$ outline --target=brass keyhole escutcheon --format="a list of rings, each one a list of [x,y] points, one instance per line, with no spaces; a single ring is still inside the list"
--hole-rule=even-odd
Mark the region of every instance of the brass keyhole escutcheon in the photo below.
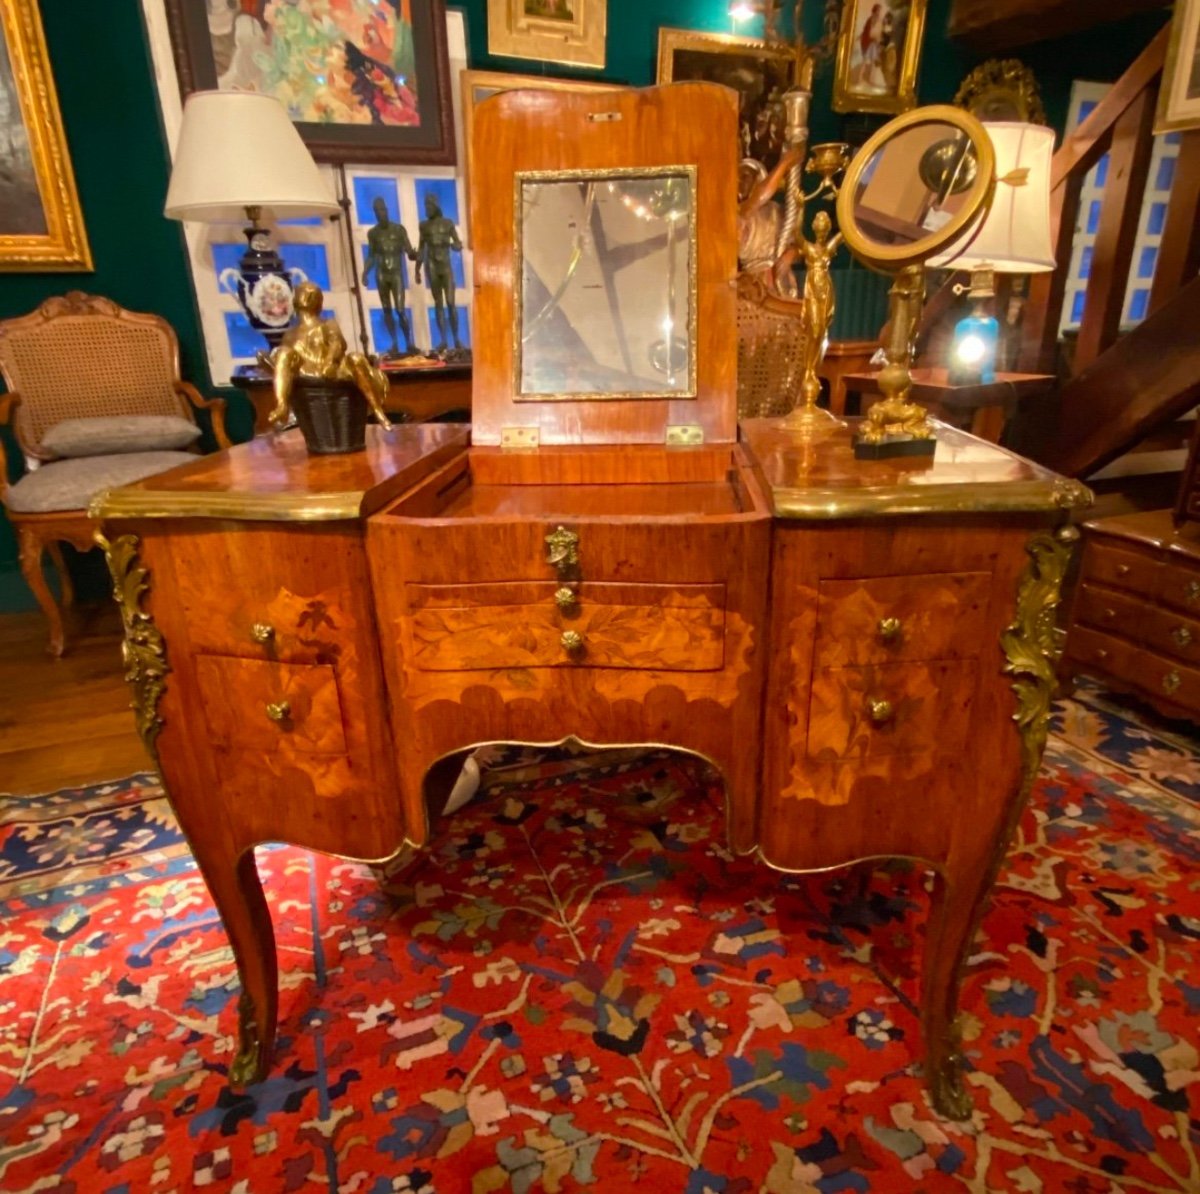
[[[565,580],[575,575],[579,566],[579,535],[560,526],[544,538],[547,548],[547,563],[556,569],[561,579]]]
[[[272,642],[276,633],[274,626],[266,623],[255,623],[251,630],[251,636],[254,641],[260,644],[266,645]]]
[[[1176,671],[1172,670],[1163,677],[1162,684],[1163,689],[1169,694],[1175,693],[1181,685],[1182,681],[1180,674]]]
[[[554,595],[554,599],[559,609],[564,612],[570,612],[577,608],[579,599],[577,594],[574,590],[564,587],[557,590]]]
[[[584,645],[584,640],[582,635],[575,631],[565,631],[562,635],[560,641],[564,650],[571,654],[577,654],[583,651]]]
[[[879,620],[878,627],[878,636],[883,643],[891,645],[899,641],[903,632],[903,626],[901,620],[895,617],[886,617]]]
[[[1193,635],[1189,627],[1185,626],[1178,626],[1172,632],[1172,636],[1175,642],[1181,647],[1187,647],[1193,640]]]
[[[869,718],[874,725],[878,727],[886,725],[894,719],[895,709],[891,701],[879,698],[869,698],[867,702],[867,710]]]
[[[1193,580],[1187,583],[1185,591],[1186,598],[1189,603],[1195,603],[1200,597],[1200,581]]]
[[[286,701],[268,704],[266,708],[267,717],[272,721],[278,724],[290,720],[291,716],[291,710],[290,703]]]

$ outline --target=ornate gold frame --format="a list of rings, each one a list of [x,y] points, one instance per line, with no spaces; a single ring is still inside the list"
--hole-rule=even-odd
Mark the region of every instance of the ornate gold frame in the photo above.
[[[92,271],[93,263],[63,128],[42,25],[36,0],[0,0],[0,33],[4,38],[19,101],[21,118],[28,136],[35,174],[47,226],[46,234],[0,235],[0,271],[75,272]]]
[[[849,83],[852,49],[856,33],[856,22],[852,19],[861,4],[871,0],[844,0],[837,48],[832,106],[835,112],[866,112],[892,114],[905,112],[916,105],[916,79],[920,57],[926,13],[927,0],[911,0],[909,18],[901,57],[897,92],[895,96],[882,96],[856,91]]]
[[[885,272],[891,272],[923,262],[951,243],[986,209],[994,185],[995,153],[991,140],[981,122],[965,110],[949,105],[930,105],[913,110],[889,122],[871,136],[856,154],[846,171],[837,199],[837,223],[850,250],[867,265]],[[970,136],[977,159],[976,179],[957,214],[942,227],[922,240],[908,245],[884,246],[864,236],[854,216],[854,200],[860,178],[875,153],[896,135],[915,125],[937,122],[950,124]]]
[[[1047,121],[1036,78],[1031,70],[1018,59],[990,59],[979,65],[967,75],[957,90],[953,102],[981,120],[1008,120],[1045,125]],[[1014,110],[1013,114],[995,114],[987,112],[986,103],[992,97],[1002,97],[1010,101]]]
[[[696,165],[670,165],[666,166],[538,171],[517,171],[514,175],[513,342],[513,402],[530,402],[646,400],[695,400],[698,396],[698,308],[699,304],[698,275],[699,248],[697,231],[698,171]],[[689,307],[688,322],[689,353],[687,389],[679,391],[638,391],[634,392],[533,394],[523,391],[521,383],[523,356],[522,330],[524,325],[522,187],[527,182],[570,181],[602,181],[618,179],[644,179],[682,175],[689,179],[692,201],[689,213],[687,239],[689,255],[689,265],[687,286]]]
[[[1174,12],[1153,130],[1156,134],[1200,128],[1200,98],[1186,99],[1186,89],[1193,61],[1200,52],[1200,0],[1177,0]]]
[[[488,0],[488,51],[490,55],[529,59],[584,68],[603,69],[605,65],[607,0],[569,0],[576,14],[568,20],[529,16],[524,12],[524,0]]]

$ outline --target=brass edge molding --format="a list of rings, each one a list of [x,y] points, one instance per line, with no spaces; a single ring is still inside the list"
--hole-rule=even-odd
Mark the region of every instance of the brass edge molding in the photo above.
[[[182,492],[128,488],[99,494],[91,503],[88,514],[92,519],[194,517],[223,519],[303,522],[353,520],[361,517],[366,491],[350,491],[317,495],[286,493],[252,496],[238,493]]]
[[[917,514],[1012,513],[1035,513],[1087,508],[1093,504],[1092,492],[1078,482],[1057,478],[1052,481],[1039,481],[972,486],[947,484],[943,486],[878,488],[856,492],[843,489],[774,489],[772,494],[774,515],[781,520],[811,521],[904,516]]]
[[[170,672],[163,638],[150,615],[141,608],[141,603],[149,590],[148,571],[138,560],[139,538],[133,535],[120,535],[110,542],[99,530],[93,538],[103,551],[113,583],[113,595],[120,609],[124,630],[122,652],[125,665],[125,678],[133,692],[132,706],[138,732],[156,765],[158,760],[156,741],[163,726],[158,707],[166,686],[165,679]]]

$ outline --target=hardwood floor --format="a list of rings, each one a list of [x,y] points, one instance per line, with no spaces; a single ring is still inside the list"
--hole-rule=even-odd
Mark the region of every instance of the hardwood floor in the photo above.
[[[0,615],[0,794],[34,794],[127,776],[152,766],[136,733],[121,661],[119,616],[115,604],[107,602],[94,606],[81,606],[68,613],[67,652],[58,662],[46,654],[47,630],[45,619],[36,613]]]

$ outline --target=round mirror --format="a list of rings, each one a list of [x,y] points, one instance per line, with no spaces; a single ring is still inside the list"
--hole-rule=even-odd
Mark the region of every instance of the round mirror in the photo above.
[[[994,183],[994,150],[984,127],[970,114],[944,104],[913,110],[885,125],[866,142],[849,166],[837,200],[838,223],[850,248],[865,264],[888,271],[925,261],[984,216]]]

